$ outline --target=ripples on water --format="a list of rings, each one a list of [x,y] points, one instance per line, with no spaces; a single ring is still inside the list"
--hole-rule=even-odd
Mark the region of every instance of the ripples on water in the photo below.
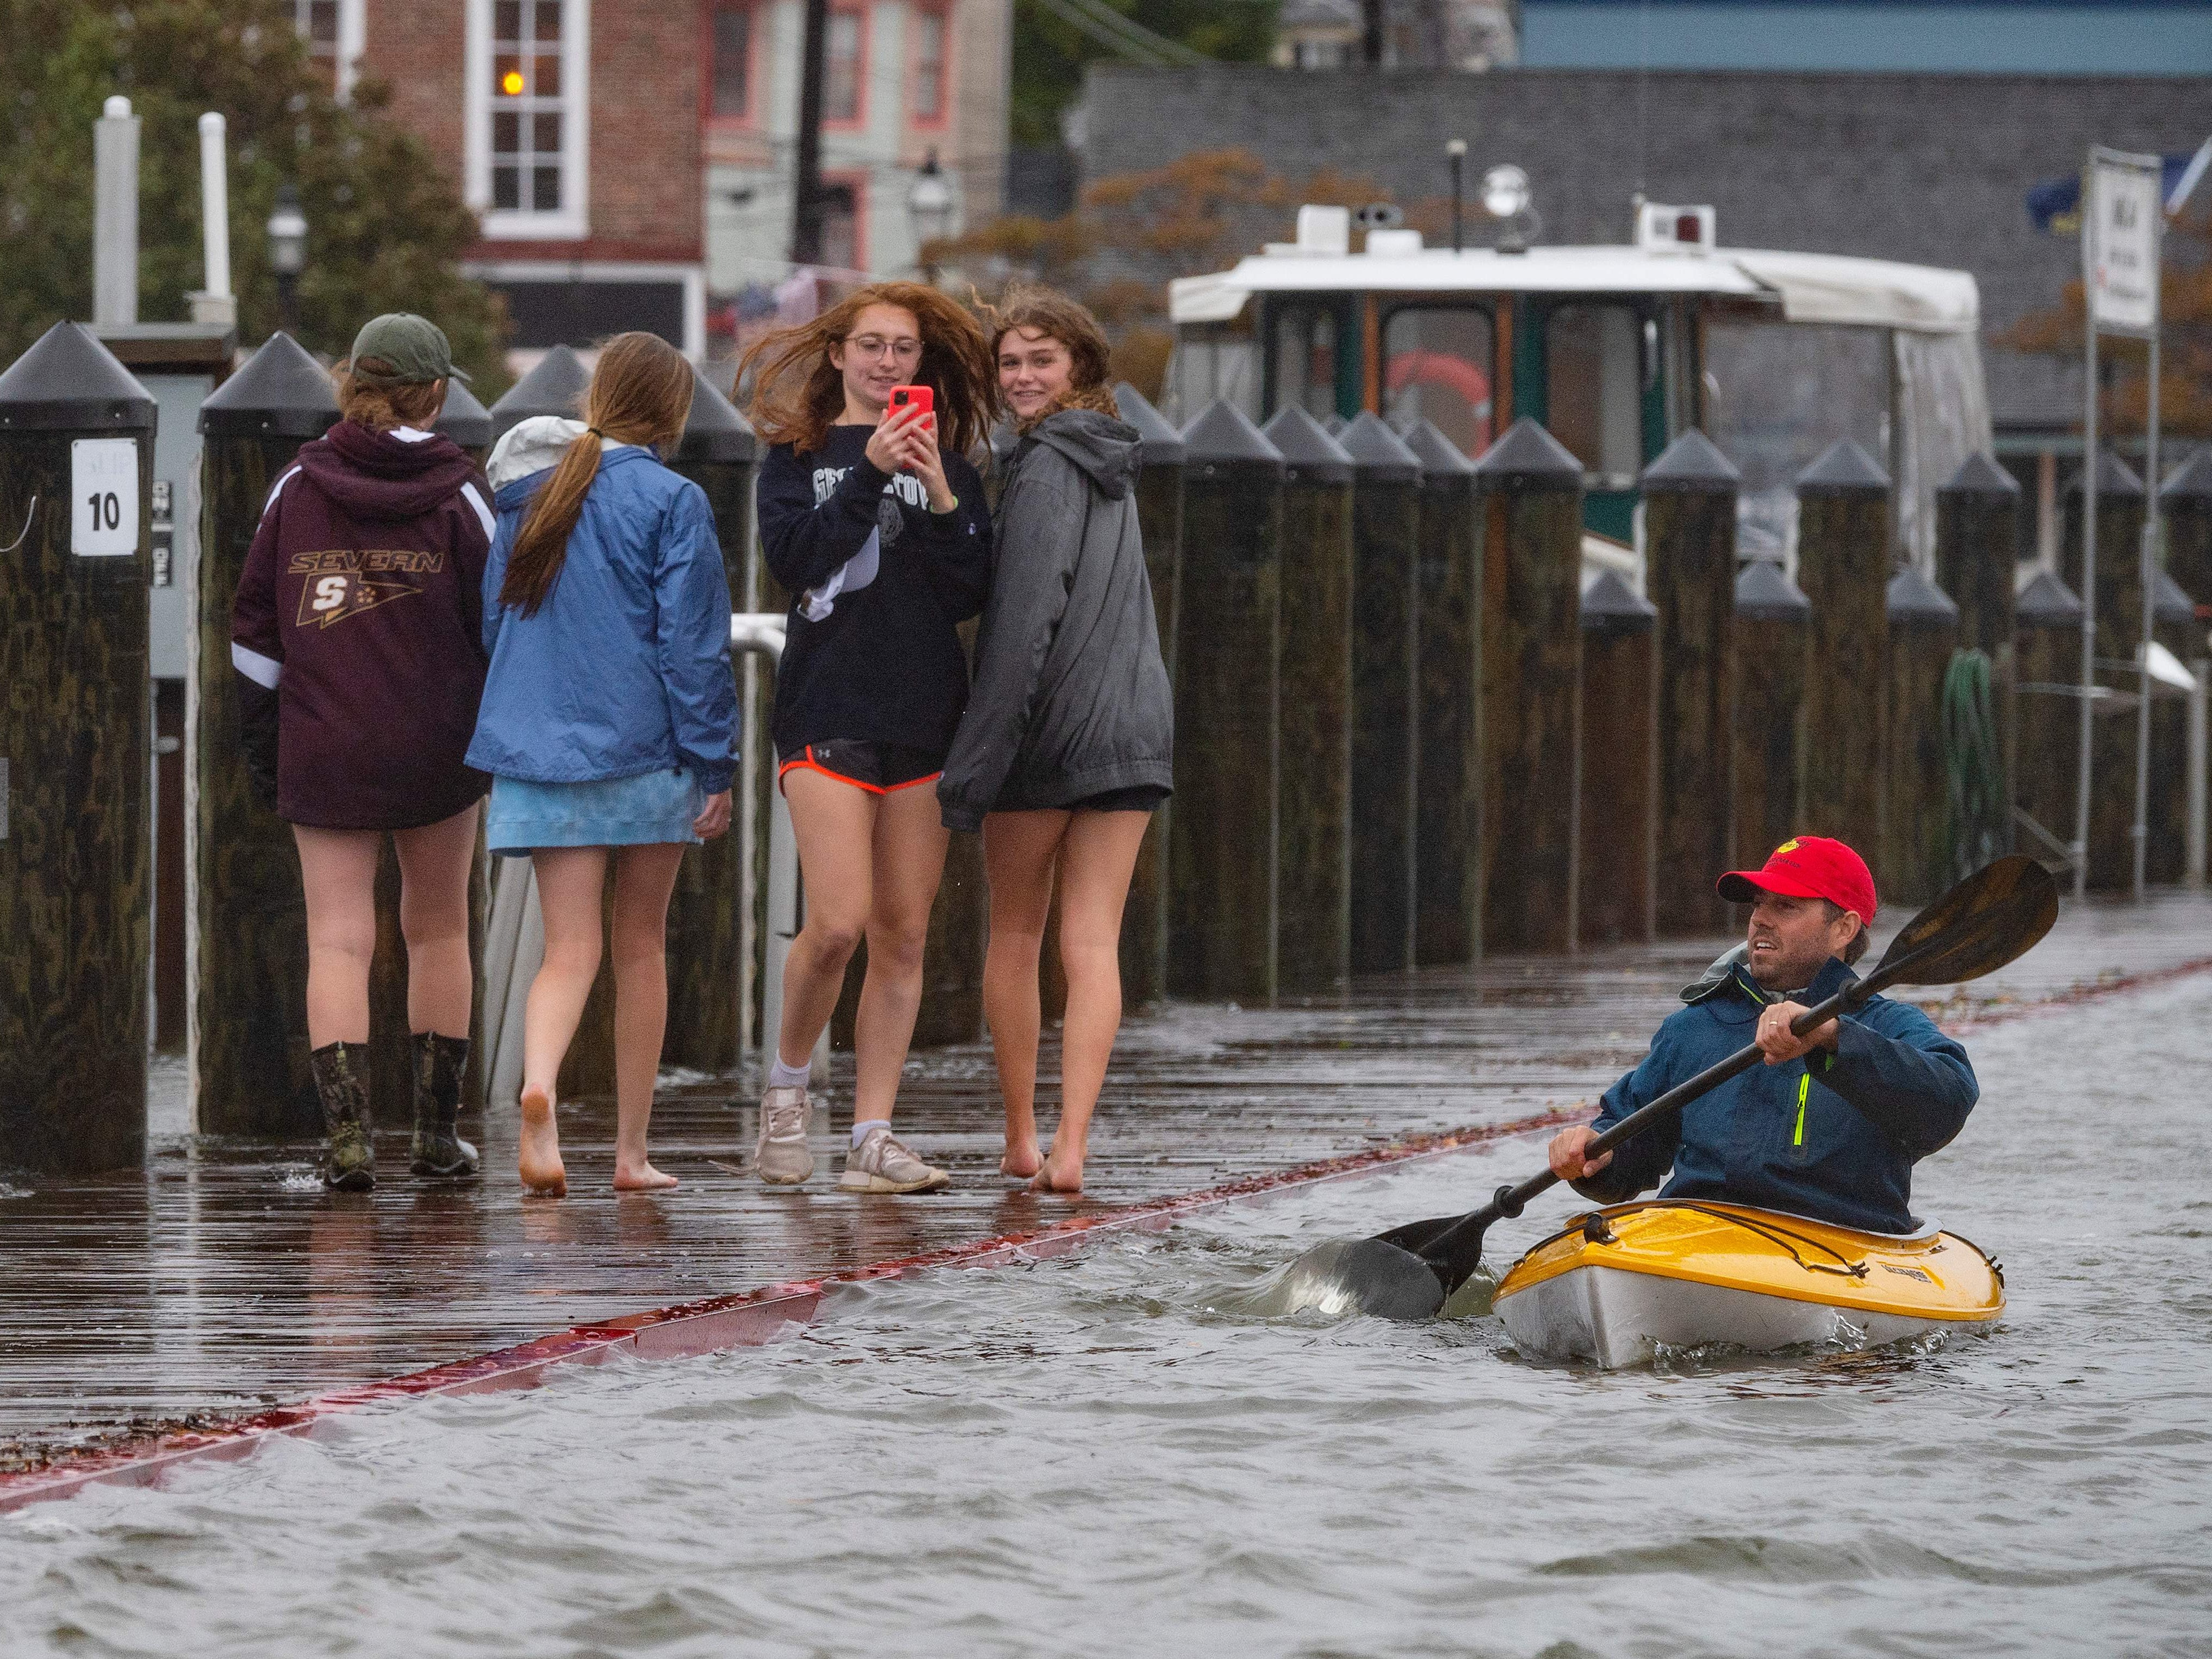
[[[569,1371],[535,1392],[423,1402],[178,1475],[164,1492],[107,1490],[0,1520],[0,1648],[78,1654],[1097,1654],[1509,1655],[2211,1653],[2211,1202],[2202,1178],[2211,988],[2203,980],[1993,1030],[1974,1042],[1985,1098],[1961,1146],[1923,1169],[1921,1206],[2008,1261],[2012,1308],[1996,1334],[1869,1354],[1764,1358],[1701,1352],[1619,1375],[1521,1362],[1487,1317],[1414,1328],[1304,1316],[1275,1322],[1229,1310],[1273,1267],[1318,1239],[1442,1212],[1536,1165],[1536,1140],[1316,1188],[1048,1264],[842,1291],[818,1325],[763,1351]],[[1491,1235],[1505,1252],[1542,1237],[1552,1207]]]

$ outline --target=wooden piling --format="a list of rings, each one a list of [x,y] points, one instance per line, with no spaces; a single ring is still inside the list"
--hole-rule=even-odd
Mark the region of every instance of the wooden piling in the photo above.
[[[2137,724],[2134,700],[2139,687],[2136,662],[2143,634],[2141,540],[2145,498],[2142,479],[2114,454],[2100,452],[2095,583],[2095,679],[2099,685],[2120,695],[2093,703],[2087,885],[2093,890],[2126,890],[2133,885],[2133,836],[2137,752]],[[2078,594],[2081,591],[2086,469],[2078,470],[2067,486],[2060,573]]]
[[[1578,927],[1580,943],[1597,945],[1650,939],[1654,934],[1658,758],[1656,607],[1608,571],[1582,596],[1581,765],[1580,769]]]
[[[2160,489],[2167,571],[2180,589],[2197,602],[2197,615],[2178,653],[2190,672],[2202,676],[2212,654],[2212,639],[2208,639],[2208,623],[2212,622],[2212,449],[2200,448],[2187,463],[2170,474]]]
[[[1758,867],[1775,847],[1796,834],[1802,821],[1802,755],[1806,731],[1805,701],[1811,618],[1811,603],[1776,562],[1758,558],[1745,564],[1736,578],[1735,591],[1735,700],[1733,723],[1734,850],[1728,864],[1712,870],[1705,879],[1709,887],[1727,867]]]
[[[1352,600],[1353,583],[1353,465],[1351,456],[1303,410],[1291,405],[1279,412],[1262,430],[1284,457],[1285,480],[1281,558],[1282,639],[1278,717],[1280,750],[1277,953],[1279,990],[1310,991],[1337,983],[1349,973],[1351,928]]]
[[[1991,709],[1996,723],[2008,822],[1997,850],[2008,850],[2013,844],[2009,816],[2017,769],[2018,716],[2015,682],[2015,591],[2021,491],[2012,475],[1984,454],[1969,456],[1936,494],[1936,562],[1937,582],[1959,609],[1960,647],[1981,651],[1990,660]]]
[[[306,910],[291,828],[253,797],[240,741],[236,675],[229,659],[233,599],[269,495],[303,442],[319,436],[338,418],[330,377],[308,353],[280,331],[201,406],[204,498],[201,553],[193,599],[197,648],[192,657],[187,761],[197,787],[189,842],[195,878],[195,936],[191,1049],[198,1131],[216,1134],[290,1138],[318,1136],[323,1129],[309,1068],[305,1006]],[[373,1084],[373,1102],[388,1106],[390,1087]]]
[[[2021,825],[2021,850],[2048,860],[2062,859],[2076,821],[2080,661],[2082,606],[2070,588],[2055,574],[2043,570],[2019,593],[2015,605],[2015,822],[2024,816],[2034,827]]]
[[[150,831],[153,702],[149,687],[149,611],[155,404],[145,389],[82,325],[52,326],[0,377],[0,1166],[75,1176],[137,1164],[144,1152],[152,880]]]
[[[1471,460],[1431,421],[1419,417],[1403,425],[1401,434],[1421,465],[1418,627],[1418,721],[1416,756],[1414,959],[1420,965],[1466,963],[1479,958],[1480,949],[1480,830],[1481,820],[1480,680],[1481,510]]]
[[[679,868],[668,917],[668,1018],[663,1054],[665,1063],[708,1072],[726,1072],[738,1064],[744,1033],[739,999],[743,978],[744,848],[734,799],[731,830],[717,840],[686,852]],[[744,592],[753,536],[753,488],[758,444],[750,423],[716,388],[699,376],[689,420],[669,464],[673,470],[700,485],[708,497],[734,609]]]
[[[2153,702],[2149,787],[2147,816],[2146,882],[2171,884],[2184,879],[2187,866],[2188,806],[2188,699],[2168,690],[2155,694]],[[2205,629],[2197,620],[2196,601],[2162,568],[2154,593],[2154,637],[2185,669],[2191,669],[2192,655],[2202,657],[2205,650]]]
[[[1206,595],[1204,605],[1178,605],[1176,652],[1176,810],[1170,827],[1170,986],[1177,994],[1251,1003],[1273,1001],[1277,985],[1276,953],[1279,775],[1278,693],[1281,646],[1280,586],[1284,465],[1280,453],[1234,405],[1216,401],[1186,429],[1182,592]]]
[[[1483,512],[1482,910],[1485,951],[1565,952],[1573,949],[1577,935],[1577,807],[1580,742],[1582,464],[1534,420],[1519,419],[1475,464]]]
[[[1805,689],[1806,728],[1819,753],[1802,766],[1802,829],[1842,840],[1863,854],[1878,855],[1882,843],[1887,758],[1885,665],[1889,656],[1886,592],[1892,568],[1889,477],[1855,441],[1837,441],[1796,479],[1800,505],[1798,582],[1811,605],[1808,672]]]
[[[1364,411],[1347,423],[1340,441],[1353,464],[1352,637],[1351,865],[1356,899],[1352,907],[1350,961],[1354,973],[1409,968],[1414,961],[1416,775],[1419,714],[1419,548],[1421,469],[1413,452],[1373,413]]]
[[[1877,850],[1879,891],[1915,905],[1936,897],[1948,885],[1952,871],[1950,802],[1942,714],[1944,684],[1960,636],[1960,608],[1941,590],[1907,566],[1891,579],[1886,595],[1889,635],[1887,805],[1884,841]]]
[[[1175,646],[1183,506],[1185,446],[1182,434],[1132,386],[1124,382],[1115,388],[1121,418],[1139,432],[1141,470],[1137,484],[1137,504],[1159,641],[1172,685],[1176,672]],[[1156,811],[1140,848],[1124,914],[1120,956],[1124,1004],[1133,1008],[1164,994],[1168,911],[1167,851],[1173,800]]]
[[[1733,852],[1735,652],[1738,469],[1701,433],[1692,428],[1673,442],[1644,472],[1647,594],[1656,613],[1654,651],[1660,665],[1656,696],[1656,927],[1662,936],[1708,936],[1730,926],[1730,910],[1712,889],[1715,874],[1727,868]]]

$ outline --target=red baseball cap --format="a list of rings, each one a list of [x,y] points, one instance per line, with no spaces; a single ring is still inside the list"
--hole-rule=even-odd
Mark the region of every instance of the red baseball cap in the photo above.
[[[1720,896],[1732,902],[1753,903],[1762,890],[1786,896],[1821,898],[1858,915],[1863,923],[1872,924],[1878,906],[1874,880],[1867,864],[1854,850],[1840,841],[1818,836],[1801,836],[1784,842],[1771,853],[1760,870],[1731,872],[1723,875],[1716,885]]]

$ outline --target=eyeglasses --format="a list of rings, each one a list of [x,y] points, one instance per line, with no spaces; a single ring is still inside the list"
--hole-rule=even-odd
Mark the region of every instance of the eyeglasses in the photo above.
[[[879,358],[887,355],[899,361],[918,360],[922,349],[922,343],[918,339],[908,337],[892,339],[873,335],[846,337],[843,343],[866,358]]]

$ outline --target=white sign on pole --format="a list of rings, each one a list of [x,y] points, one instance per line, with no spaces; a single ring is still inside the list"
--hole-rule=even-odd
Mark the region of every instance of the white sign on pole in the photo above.
[[[2092,162],[2084,225],[2085,274],[2092,325],[2109,331],[2148,334],[2156,327],[2159,297],[2158,234],[2161,216],[2160,177],[2154,158],[2150,168],[2100,158]]]
[[[75,440],[72,443],[71,551],[83,556],[129,556],[139,550],[140,451],[137,441],[126,438]]]

